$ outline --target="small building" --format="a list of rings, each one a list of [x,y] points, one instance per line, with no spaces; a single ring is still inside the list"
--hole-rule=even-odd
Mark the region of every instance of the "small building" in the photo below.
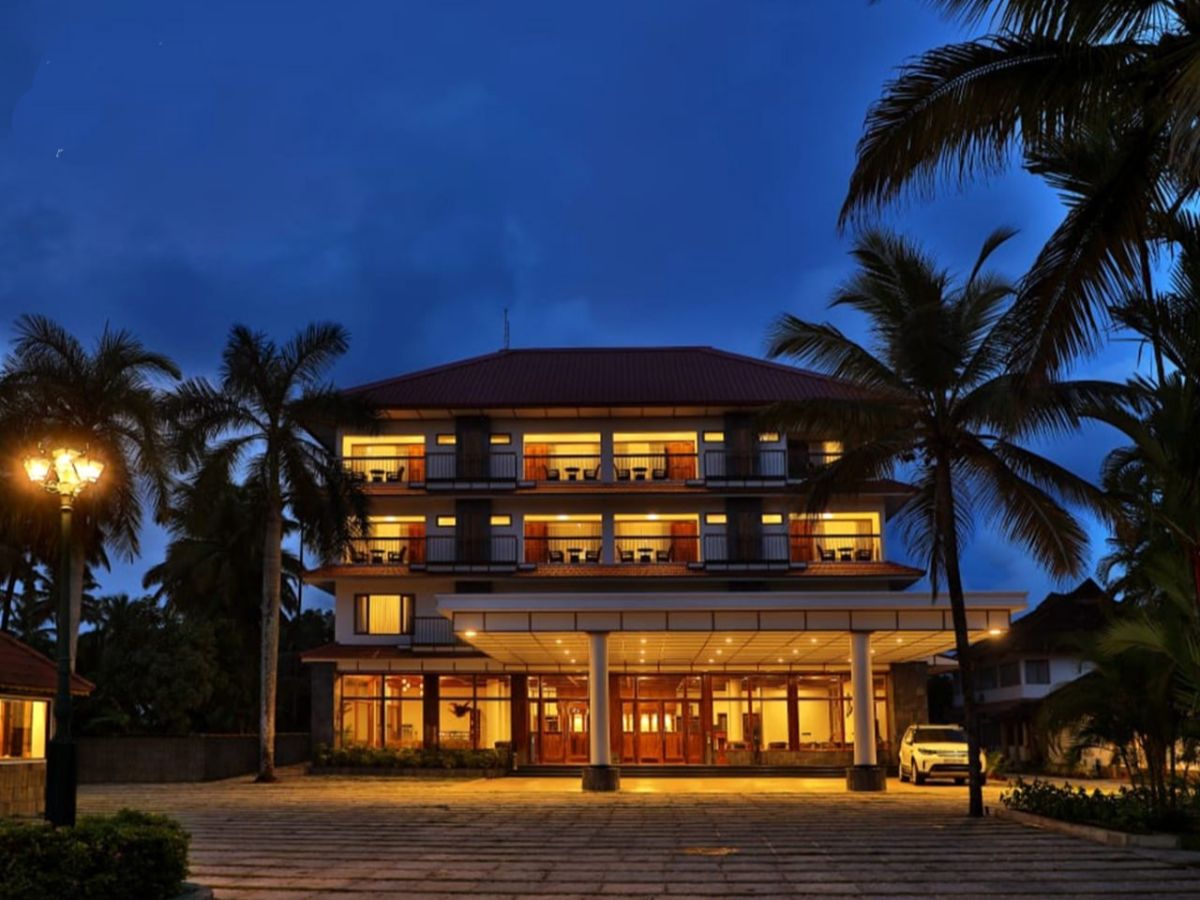
[[[1068,593],[1052,593],[1027,614],[1015,620],[1006,634],[974,644],[982,743],[990,750],[1000,751],[1012,763],[1038,765],[1053,761],[1053,748],[1049,748],[1035,724],[1040,706],[1049,694],[1089,672],[1092,666],[1082,656],[1080,642],[1104,629],[1115,604],[1109,595],[1090,578]]]
[[[53,700],[56,691],[57,673],[55,662],[8,634],[0,632],[0,816],[30,816],[40,814],[44,807],[46,775],[46,746],[52,734]],[[95,688],[89,681],[73,673],[71,687],[73,695],[87,695]]]

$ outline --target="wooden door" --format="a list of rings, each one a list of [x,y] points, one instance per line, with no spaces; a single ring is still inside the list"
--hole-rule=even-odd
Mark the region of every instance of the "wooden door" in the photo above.
[[[662,703],[658,701],[642,701],[637,704],[638,709],[637,726],[638,730],[637,741],[637,763],[655,764],[663,762],[663,752],[661,728]]]

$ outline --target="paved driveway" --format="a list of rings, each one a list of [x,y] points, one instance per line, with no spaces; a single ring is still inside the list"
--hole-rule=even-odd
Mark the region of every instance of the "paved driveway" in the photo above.
[[[616,795],[583,795],[574,780],[540,779],[432,783],[390,779],[291,776],[272,786],[237,780],[207,784],[85,786],[79,799],[82,812],[108,811],[124,805],[170,813],[182,819],[192,834],[192,879],[214,887],[218,898],[315,898],[525,896],[541,898],[639,896],[1027,896],[1200,896],[1200,871],[1152,855],[1112,849],[990,818],[966,820],[964,789],[891,785],[883,795],[847,795],[836,781],[627,779],[627,791]]]

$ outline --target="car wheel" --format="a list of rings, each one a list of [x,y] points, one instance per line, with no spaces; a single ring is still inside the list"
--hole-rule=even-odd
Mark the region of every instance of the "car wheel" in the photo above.
[[[900,782],[905,782],[908,780],[903,763],[901,762],[898,766],[898,777]]]
[[[916,785],[923,785],[926,781],[927,776],[919,771],[916,767],[914,762],[911,771],[912,782]]]

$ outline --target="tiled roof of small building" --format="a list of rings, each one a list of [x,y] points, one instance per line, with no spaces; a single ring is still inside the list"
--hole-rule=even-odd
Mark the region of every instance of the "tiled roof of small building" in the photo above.
[[[57,683],[57,671],[55,663],[43,654],[6,633],[0,632],[0,691],[21,694],[54,695]],[[94,688],[93,683],[74,673],[71,679],[71,690],[73,694],[89,694]]]
[[[749,407],[821,397],[850,398],[860,395],[856,387],[815,372],[706,347],[639,347],[635,348],[585,348],[505,350],[350,388],[345,392],[360,396],[382,408],[411,409],[492,409],[499,408],[672,406]]]
[[[986,639],[975,644],[973,650],[976,660],[995,659],[1011,654],[1029,652],[1077,652],[1080,640],[1097,634],[1110,620],[1116,605],[1108,593],[1089,577],[1069,593],[1053,592],[1029,612],[1012,622],[1007,632],[1000,637]]]

